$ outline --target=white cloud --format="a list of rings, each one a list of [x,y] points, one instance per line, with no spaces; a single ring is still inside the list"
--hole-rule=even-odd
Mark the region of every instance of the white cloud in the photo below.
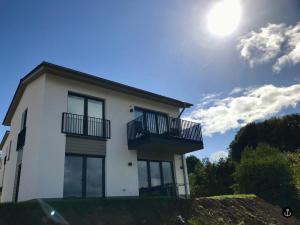
[[[272,68],[275,73],[281,72],[282,68],[288,65],[294,65],[300,63],[300,22],[294,26],[288,26],[282,23],[280,24],[269,24],[266,26],[261,28],[258,32],[252,31],[246,35],[240,37],[239,42],[237,47],[240,52],[241,57],[247,61],[251,68],[257,64],[261,64],[269,62],[273,60],[275,61]]]
[[[200,103],[197,108],[184,118],[186,119],[199,122],[203,125],[203,133],[206,137],[216,133],[220,133],[222,134],[232,129],[239,128],[251,122],[267,118],[271,116],[275,115],[285,108],[290,107],[295,107],[300,100],[300,84],[296,84],[288,87],[278,87],[271,85],[266,85],[259,87],[248,89],[242,93],[242,95],[234,97],[229,95],[227,97],[215,99],[208,105],[203,105]]]
[[[221,94],[222,93],[213,93],[209,94],[206,94],[202,95],[202,100],[198,105],[199,107],[208,105],[216,100]]]
[[[226,151],[219,151],[212,153],[209,158],[210,161],[213,162],[219,162],[219,161],[221,158],[226,159],[228,156],[228,152]]]
[[[244,91],[244,89],[240,87],[237,87],[233,89],[229,94],[230,95],[232,95],[240,93]]]

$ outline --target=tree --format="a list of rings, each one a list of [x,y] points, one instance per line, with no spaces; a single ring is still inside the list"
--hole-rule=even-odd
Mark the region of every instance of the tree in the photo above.
[[[237,133],[234,139],[230,144],[229,149],[229,157],[233,159],[234,161],[239,162],[241,158],[243,152],[246,147],[250,147],[254,148],[260,143],[267,143],[272,146],[279,149],[283,152],[294,152],[300,149],[300,114],[292,114],[294,115],[289,115],[279,118],[274,118],[258,123],[252,123],[248,124],[240,129]]]
[[[241,161],[236,170],[235,177],[237,182],[236,191],[240,193],[250,193],[255,194],[264,199],[272,203],[283,205],[287,204],[292,199],[296,197],[295,187],[293,180],[293,174],[286,157],[277,149],[265,144],[260,144],[255,148],[247,147],[243,153]]]
[[[196,157],[192,155],[190,157],[189,155],[186,159],[187,166],[187,170],[189,174],[194,172],[196,167],[200,162],[200,161],[201,160]]]
[[[196,197],[217,195],[232,194],[233,192],[231,186],[235,183],[232,175],[234,171],[234,164],[230,160],[226,159],[222,159],[217,163],[211,163],[207,158],[199,162],[196,167],[194,173],[190,175],[191,190],[192,196]]]

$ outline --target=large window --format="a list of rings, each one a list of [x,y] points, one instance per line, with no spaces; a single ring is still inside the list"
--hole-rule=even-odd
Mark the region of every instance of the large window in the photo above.
[[[175,195],[176,190],[174,184],[173,167],[171,162],[163,161],[158,161],[138,160],[138,167],[139,187],[140,195]]]
[[[64,197],[104,197],[104,158],[100,157],[89,156],[75,155],[67,154],[65,158],[64,184]]]

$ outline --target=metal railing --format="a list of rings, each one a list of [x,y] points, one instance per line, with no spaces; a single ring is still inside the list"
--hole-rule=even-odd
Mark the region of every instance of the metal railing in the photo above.
[[[22,149],[23,148],[25,144],[26,134],[26,127],[24,127],[20,132],[18,135],[17,144],[17,149],[16,149],[17,151]]]
[[[77,135],[85,136],[98,137],[109,139],[111,134],[110,120],[108,120],[100,118],[91,117],[69,113],[64,112],[62,115],[62,133]]]
[[[137,139],[145,135],[151,134],[170,137],[174,137],[191,141],[202,142],[202,137],[201,124],[177,118],[175,118],[159,115],[161,114],[148,113],[144,113],[143,115],[128,123],[127,126],[127,135],[129,141]]]

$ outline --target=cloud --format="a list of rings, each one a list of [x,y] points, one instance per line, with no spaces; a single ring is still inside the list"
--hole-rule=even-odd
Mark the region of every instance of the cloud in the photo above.
[[[212,153],[209,158],[210,161],[213,162],[219,162],[219,161],[221,158],[226,159],[228,156],[228,152],[226,151],[219,151]]]
[[[260,64],[267,63],[272,61],[276,62],[272,65],[273,72],[278,73],[282,70],[282,68],[288,65],[294,65],[300,63],[300,22],[294,26],[288,26],[282,23],[280,24],[269,24],[266,26],[261,28],[258,32],[252,31],[244,36],[240,37],[237,47],[240,52],[240,56],[244,59],[249,63],[250,67],[254,67],[255,65]]]
[[[240,93],[244,91],[244,89],[240,87],[237,87],[233,89],[229,94],[230,95],[234,95]]]
[[[285,108],[290,107],[296,107],[297,103],[300,102],[300,84],[295,84],[295,85],[284,87],[278,87],[271,85],[265,85],[260,87],[256,87],[251,89],[247,89],[239,96],[234,97],[229,95],[227,97],[215,99],[208,105],[199,104],[196,109],[192,111],[189,115],[185,116],[185,119],[200,122],[203,128],[203,133],[206,137],[218,133],[222,134],[232,129],[239,128],[251,122],[267,118],[275,115]]]
[[[208,105],[216,100],[222,93],[212,93],[210,94],[206,94],[202,95],[202,100],[198,105],[199,107]]]

